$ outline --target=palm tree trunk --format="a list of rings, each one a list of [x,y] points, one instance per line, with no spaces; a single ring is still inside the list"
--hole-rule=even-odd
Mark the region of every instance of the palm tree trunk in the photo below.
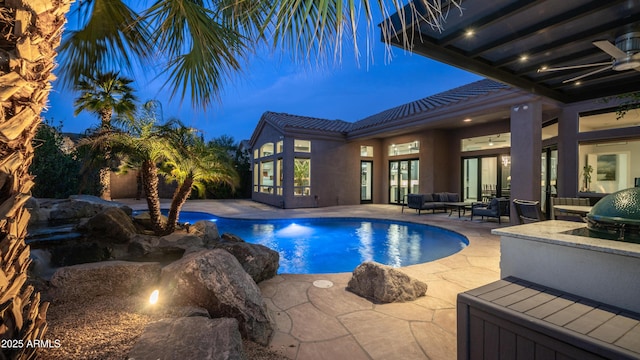
[[[164,227],[162,223],[162,220],[160,208],[160,202],[158,190],[158,171],[154,161],[144,161],[141,167],[143,185],[146,199],[154,232],[159,235],[163,233]]]
[[[25,286],[30,259],[30,249],[25,243],[29,214],[23,206],[30,196],[30,190],[35,182],[27,170],[33,159],[32,141],[40,121],[40,113],[47,100],[53,77],[54,60],[70,5],[70,0],[24,0],[20,1],[3,1],[0,23],[3,41],[1,47],[5,55],[0,62],[0,250],[1,257],[0,275],[0,338],[10,340],[15,344],[24,344],[13,349],[2,348],[0,357],[25,359],[35,357],[36,348],[26,346],[27,341],[43,339],[46,329],[46,311],[49,303],[40,303],[40,294],[30,286]]]
[[[104,167],[99,170],[100,193],[100,198],[108,201],[112,200],[111,197],[110,187],[111,171],[111,167]]]
[[[136,194],[135,198],[136,200],[140,200],[143,192],[142,175],[142,172],[139,170],[137,170],[136,173]]]
[[[176,190],[173,197],[164,234],[170,234],[174,232],[176,227],[178,216],[180,212],[182,207],[185,203],[191,193],[193,183],[193,179],[187,178]]]

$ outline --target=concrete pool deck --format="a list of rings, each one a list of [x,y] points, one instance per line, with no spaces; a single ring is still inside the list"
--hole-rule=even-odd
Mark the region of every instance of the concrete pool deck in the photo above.
[[[283,274],[259,284],[278,328],[270,347],[289,358],[309,360],[324,359],[456,359],[456,295],[460,293],[499,280],[500,238],[491,234],[491,229],[501,226],[509,226],[508,220],[499,225],[495,219],[482,221],[478,218],[471,221],[468,215],[459,218],[456,211],[450,217],[448,213],[424,213],[420,216],[412,210],[401,211],[400,206],[379,204],[300,209],[280,209],[247,200],[190,200],[182,209],[186,211],[202,211],[225,217],[250,218],[337,217],[361,217],[408,221],[438,226],[461,233],[469,239],[469,246],[454,255],[431,262],[401,268],[405,273],[429,284],[426,296],[412,302],[391,304],[375,304],[346,290],[351,273],[309,275]],[[145,201],[119,200],[137,209],[147,208]],[[330,280],[334,286],[327,288],[313,286],[315,280]],[[168,208],[169,202],[161,204]]]

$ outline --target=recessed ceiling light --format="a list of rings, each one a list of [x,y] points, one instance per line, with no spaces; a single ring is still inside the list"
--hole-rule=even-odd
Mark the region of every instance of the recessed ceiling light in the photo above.
[[[520,61],[523,62],[527,61],[528,59],[528,55],[524,54],[520,56]]]
[[[471,36],[475,35],[475,31],[473,29],[469,29],[465,32],[465,36],[468,37],[473,37]]]
[[[577,86],[581,85],[581,82],[580,81],[576,81],[575,84]]]
[[[545,65],[541,67],[536,71],[541,72],[546,71],[548,68],[549,67]]]
[[[473,120],[471,118],[467,118],[462,121],[466,122],[470,122]]]

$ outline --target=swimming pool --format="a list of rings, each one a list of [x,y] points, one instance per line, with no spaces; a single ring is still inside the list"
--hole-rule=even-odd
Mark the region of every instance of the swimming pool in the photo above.
[[[468,245],[467,238],[455,232],[432,226],[405,222],[355,218],[318,218],[266,220],[254,220],[223,218],[200,212],[181,212],[179,221],[193,223],[199,220],[208,220],[216,222],[220,233],[232,233],[251,243],[261,244],[279,252],[280,256],[280,264],[279,273],[314,274],[344,272],[351,272],[363,261],[374,261],[396,267],[428,262],[454,254]]]

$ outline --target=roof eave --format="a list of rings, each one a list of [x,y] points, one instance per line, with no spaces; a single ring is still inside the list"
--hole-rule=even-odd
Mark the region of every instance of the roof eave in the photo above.
[[[487,107],[509,107],[514,104],[540,99],[538,95],[533,95],[521,90],[512,88],[493,92],[486,95],[477,97],[464,101],[455,103],[432,110],[413,114],[404,118],[389,122],[355,130],[349,132],[346,140],[354,140],[365,137],[378,137],[386,133],[395,132],[402,130],[409,132],[417,128],[439,128],[446,129],[448,126],[440,124],[449,122],[453,119],[463,119],[479,113],[483,113]]]

